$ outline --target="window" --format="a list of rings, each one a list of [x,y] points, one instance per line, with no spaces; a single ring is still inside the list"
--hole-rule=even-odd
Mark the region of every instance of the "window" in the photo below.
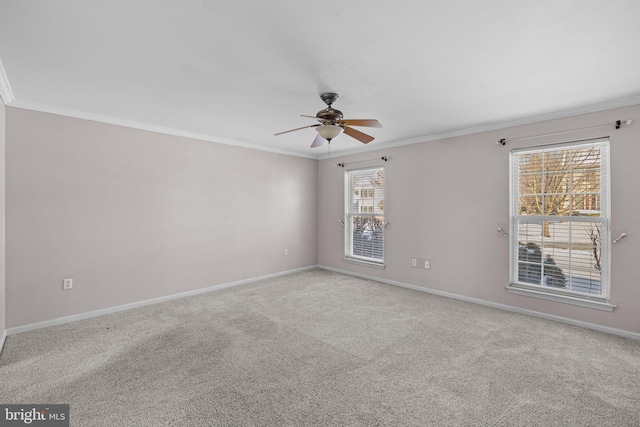
[[[609,172],[609,139],[599,139],[527,149],[516,149],[511,151],[511,231],[510,236],[511,274],[509,292],[522,294],[608,310],[612,310],[614,306],[609,304]]]
[[[369,265],[383,268],[384,252],[384,172],[382,167],[345,171],[345,261]]]

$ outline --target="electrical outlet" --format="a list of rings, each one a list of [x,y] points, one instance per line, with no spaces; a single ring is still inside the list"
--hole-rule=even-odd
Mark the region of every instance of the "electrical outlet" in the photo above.
[[[289,253],[288,249],[284,249],[284,254],[286,257]]]
[[[411,260],[411,263],[412,267],[417,267],[417,261],[415,258]]]
[[[63,279],[63,290],[67,290],[72,289],[73,283],[73,279],[71,278],[67,278]]]
[[[424,268],[426,269],[430,269],[430,262],[429,260],[425,260],[424,263]]]

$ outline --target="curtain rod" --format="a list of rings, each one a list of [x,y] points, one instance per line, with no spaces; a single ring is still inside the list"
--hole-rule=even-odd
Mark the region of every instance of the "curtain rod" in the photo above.
[[[367,160],[363,160],[348,162],[337,163],[335,166],[338,167],[343,167],[344,169],[345,165],[347,165],[357,163],[366,162],[375,160],[379,160],[377,159],[365,159]],[[392,157],[384,156],[382,156],[380,159],[386,162],[387,161]]]
[[[497,144],[504,146],[508,142],[518,141],[537,138],[549,136],[553,136],[576,132],[581,131],[596,129],[613,126],[610,124],[606,124],[602,125],[590,127],[571,130],[553,133],[551,133],[522,137],[510,139],[502,138],[495,142]],[[635,121],[632,119],[628,119],[623,121],[618,119],[613,125],[616,129],[620,129],[624,125],[630,125]]]

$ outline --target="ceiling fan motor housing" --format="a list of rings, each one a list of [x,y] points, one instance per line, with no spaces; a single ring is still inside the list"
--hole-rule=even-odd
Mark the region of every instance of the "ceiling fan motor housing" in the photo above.
[[[325,123],[329,121],[333,123],[343,118],[343,115],[341,111],[329,107],[325,109],[318,112],[316,116],[321,122]]]

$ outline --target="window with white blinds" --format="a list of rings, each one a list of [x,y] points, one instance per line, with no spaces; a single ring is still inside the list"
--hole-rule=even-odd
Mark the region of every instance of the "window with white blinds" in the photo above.
[[[609,229],[610,214],[609,191],[609,139],[599,139],[524,149],[511,150],[511,287],[535,289],[579,299],[609,301],[610,240]]]
[[[364,169],[345,171],[345,261],[383,266],[384,258],[384,171],[382,167]]]

